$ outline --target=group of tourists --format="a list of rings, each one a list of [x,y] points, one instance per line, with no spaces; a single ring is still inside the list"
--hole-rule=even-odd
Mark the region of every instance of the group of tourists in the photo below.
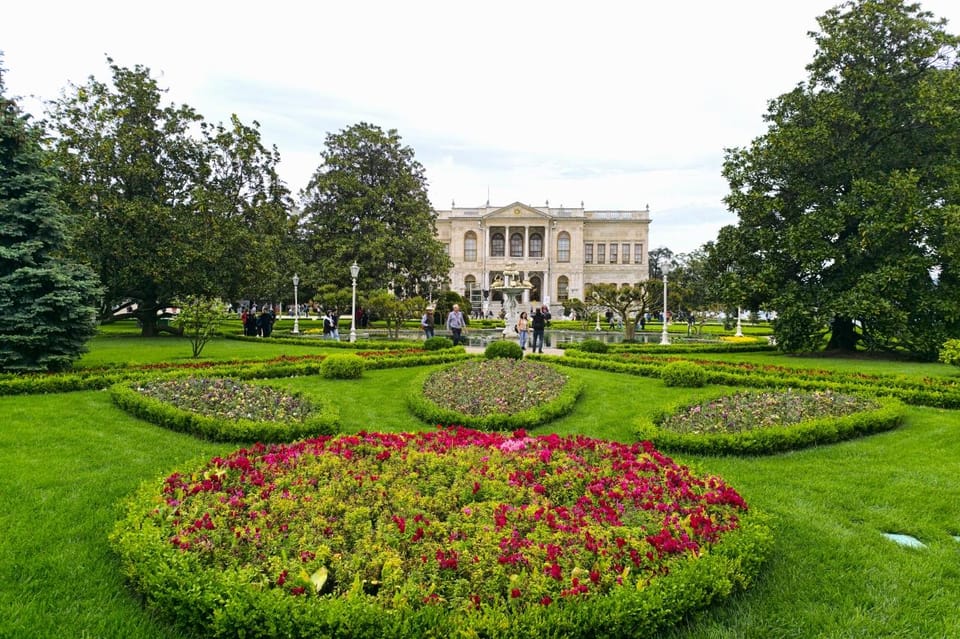
[[[277,317],[272,306],[264,306],[262,310],[258,313],[255,305],[249,309],[244,308],[241,313],[240,317],[244,330],[244,335],[248,336],[263,337],[270,337]]]
[[[525,311],[521,313],[515,328],[519,335],[521,350],[526,350],[526,346],[528,339],[528,334],[532,329],[531,351],[536,352],[543,353],[544,335],[547,322],[551,317],[548,307],[544,305],[540,308],[535,309],[531,320]]]
[[[545,328],[551,316],[548,306],[544,305],[534,311],[532,320],[525,311],[521,313],[514,328],[519,335],[521,350],[526,350],[529,334],[532,329],[531,351],[542,353],[543,349]],[[467,343],[464,333],[467,327],[467,321],[458,304],[454,304],[446,319],[445,324],[446,329],[450,331],[454,346]],[[421,318],[420,327],[426,340],[435,336],[435,308],[428,305]]]

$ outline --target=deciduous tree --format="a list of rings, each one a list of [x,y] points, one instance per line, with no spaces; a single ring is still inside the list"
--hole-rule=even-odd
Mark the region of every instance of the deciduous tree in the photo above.
[[[737,226],[721,235],[718,248],[734,260],[756,301],[778,311],[775,327],[778,344],[790,352],[823,347],[842,349],[902,350],[932,358],[946,337],[957,332],[960,313],[957,250],[960,227],[960,173],[957,150],[960,146],[960,68],[957,61],[958,37],[946,33],[943,21],[902,0],[860,0],[841,4],[818,19],[820,31],[811,34],[817,45],[807,81],[770,102],[767,114],[768,131],[746,148],[728,150],[723,172],[731,188],[725,203],[740,217]]]
[[[623,318],[624,324],[624,340],[633,340],[641,318],[647,311],[651,299],[647,283],[619,287],[615,284],[600,283],[592,285],[590,294],[596,306],[609,308]]]
[[[355,259],[361,267],[358,286],[365,290],[390,289],[401,296],[424,295],[445,281],[452,264],[436,237],[436,216],[429,203],[424,168],[415,160],[413,149],[401,144],[401,139],[395,130],[384,131],[375,125],[361,123],[327,136],[322,163],[301,195],[307,237],[311,250],[310,264],[316,267],[315,281],[350,287],[349,266]]]
[[[257,126],[245,126],[234,115],[229,127],[208,124],[189,105],[162,105],[163,92],[146,67],[123,68],[108,59],[112,76],[109,84],[91,77],[86,84],[75,87],[51,105],[51,128],[62,176],[63,193],[78,228],[74,250],[98,272],[107,289],[101,314],[106,318],[120,305],[134,306],[145,335],[156,335],[158,312],[178,297],[191,294],[216,295],[231,299],[269,295],[281,287],[280,265],[293,230],[288,221],[289,194],[275,172],[279,154],[262,146]]]

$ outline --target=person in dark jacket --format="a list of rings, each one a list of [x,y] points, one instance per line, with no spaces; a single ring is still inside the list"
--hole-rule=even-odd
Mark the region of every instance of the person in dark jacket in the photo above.
[[[543,353],[544,333],[546,322],[546,317],[540,308],[537,308],[534,314],[531,323],[533,334],[531,348],[532,352],[536,352]]]
[[[257,320],[256,313],[251,310],[246,312],[246,317],[244,323],[245,336],[257,336]]]

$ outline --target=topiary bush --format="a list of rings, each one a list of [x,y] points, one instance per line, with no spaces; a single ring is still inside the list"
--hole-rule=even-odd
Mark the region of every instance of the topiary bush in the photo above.
[[[673,387],[699,388],[705,385],[707,380],[707,374],[704,368],[696,363],[685,361],[675,361],[663,367],[661,372],[661,376],[666,386]]]
[[[523,352],[518,343],[511,341],[504,340],[492,342],[484,351],[484,355],[486,359],[502,358],[523,359]]]
[[[449,348],[453,348],[454,345],[452,340],[446,337],[440,336],[436,336],[424,340],[423,349],[428,351],[448,349]]]
[[[608,353],[609,347],[607,343],[596,339],[588,339],[578,344],[577,349],[584,352],[597,353]]]
[[[320,369],[320,373],[322,377],[330,379],[357,379],[361,377],[366,364],[363,359],[353,354],[338,355],[328,356],[321,364]]]

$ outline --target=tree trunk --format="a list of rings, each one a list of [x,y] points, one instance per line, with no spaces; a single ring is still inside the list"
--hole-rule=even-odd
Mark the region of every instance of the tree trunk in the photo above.
[[[839,316],[834,316],[832,323],[832,330],[830,339],[827,346],[827,350],[855,351],[860,336],[856,333],[854,322],[851,318]]]
[[[158,309],[155,304],[148,307],[142,304],[138,306],[135,315],[139,322],[141,327],[141,337],[158,337],[159,331],[157,312]]]
[[[629,319],[624,322],[624,341],[633,341],[635,337],[636,327],[639,320],[639,315],[633,320],[629,320]]]

